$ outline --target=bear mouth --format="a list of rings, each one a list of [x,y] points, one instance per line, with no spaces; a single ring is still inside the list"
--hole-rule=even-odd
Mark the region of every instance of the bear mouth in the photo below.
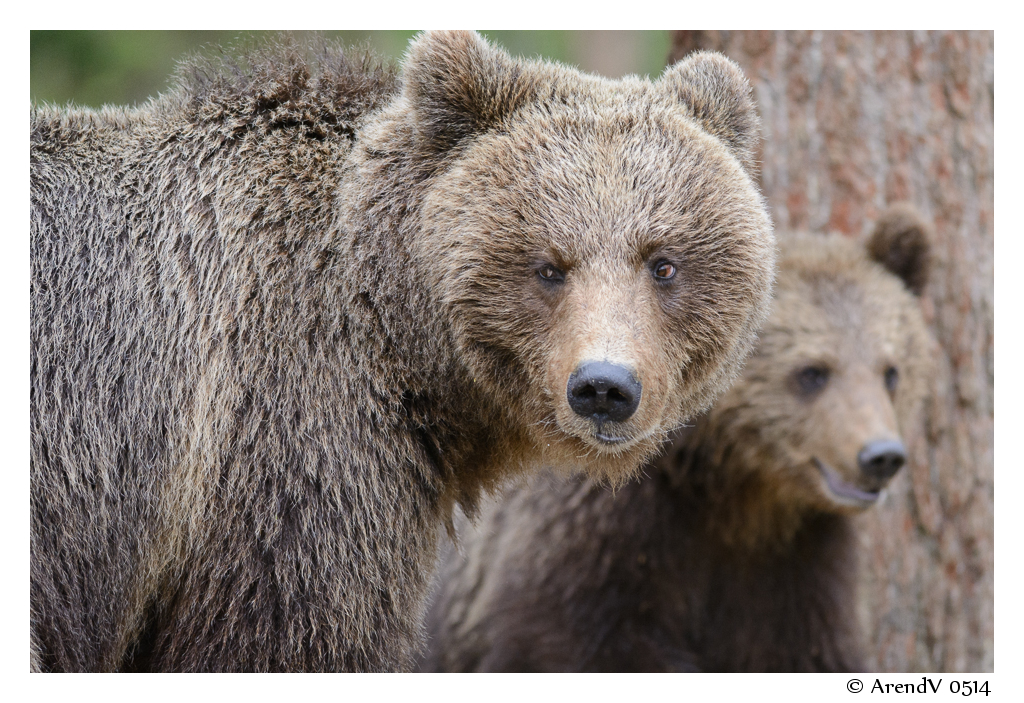
[[[628,437],[612,435],[598,431],[594,435],[602,444],[613,445],[621,444],[629,441]]]
[[[865,507],[872,505],[877,501],[880,495],[880,491],[865,491],[843,480],[834,469],[818,459],[813,457],[814,463],[824,478],[830,492],[843,502]]]
[[[633,437],[623,435],[619,435],[615,433],[613,428],[608,428],[608,421],[597,420],[595,430],[592,436],[602,445],[607,446],[614,446],[629,443]]]

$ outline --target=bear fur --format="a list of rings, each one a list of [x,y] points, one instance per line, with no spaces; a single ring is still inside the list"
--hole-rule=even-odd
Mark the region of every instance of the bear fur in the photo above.
[[[736,375],[767,312],[774,271],[774,239],[769,217],[750,173],[758,125],[747,81],[733,63],[716,54],[698,54],[653,81],[632,77],[613,82],[554,64],[514,59],[471,32],[423,34],[412,43],[400,72],[327,46],[315,53],[287,43],[185,67],[171,91],[137,108],[74,109],[37,106],[31,112],[31,630],[34,669],[50,671],[403,670],[422,642],[422,617],[440,540],[458,504],[471,513],[480,495],[541,464],[572,465],[613,483],[633,474],[671,429],[709,403]],[[567,378],[590,357],[628,365],[642,391],[633,417],[612,421],[575,415],[567,399]]]
[[[424,671],[859,671],[864,663],[856,615],[856,535],[851,517],[871,505],[902,462],[900,434],[918,421],[931,367],[929,340],[917,297],[928,273],[928,233],[920,215],[900,204],[883,215],[866,249],[841,236],[795,236],[782,247],[773,312],[739,381],[705,415],[673,436],[661,456],[644,466],[644,479],[612,492],[588,479],[550,477],[510,493],[504,502],[488,505],[475,529],[465,526],[458,551],[449,550],[428,615],[428,650],[419,666]]]

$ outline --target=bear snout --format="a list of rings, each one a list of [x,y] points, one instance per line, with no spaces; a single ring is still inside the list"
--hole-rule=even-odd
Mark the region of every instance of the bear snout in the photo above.
[[[887,439],[870,441],[858,452],[858,464],[860,469],[865,476],[882,483],[886,482],[895,475],[906,462],[906,451],[902,441]]]
[[[572,410],[579,416],[597,422],[599,433],[603,423],[608,421],[621,422],[632,416],[638,407],[642,392],[642,384],[629,369],[624,366],[606,361],[588,361],[579,365],[569,378],[567,385],[567,399]]]

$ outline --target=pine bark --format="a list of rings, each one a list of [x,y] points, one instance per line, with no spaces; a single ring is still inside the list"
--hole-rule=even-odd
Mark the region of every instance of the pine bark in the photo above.
[[[773,32],[675,31],[669,61],[698,49],[718,50],[740,63],[750,80],[763,122],[760,179],[780,236],[792,231],[837,231],[855,238],[865,237],[887,202],[910,200],[935,226],[933,269],[922,302],[936,343],[937,370],[922,426],[903,429],[912,460],[892,485],[886,501],[857,521],[863,537],[861,607],[871,666],[880,671],[993,671],[993,33],[989,32]]]

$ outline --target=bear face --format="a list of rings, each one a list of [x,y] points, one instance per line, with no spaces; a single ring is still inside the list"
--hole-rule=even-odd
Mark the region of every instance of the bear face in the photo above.
[[[626,475],[672,429],[711,402],[746,355],[769,300],[774,261],[771,223],[745,165],[757,125],[745,80],[731,63],[715,55],[698,55],[653,83],[636,79],[611,82],[551,65],[525,67],[476,37],[455,35],[444,40],[461,46],[456,54],[421,44],[411,49],[405,94],[424,124],[441,124],[442,134],[421,129],[422,148],[455,148],[459,157],[439,175],[424,197],[420,237],[415,243],[421,259],[434,262],[432,287],[442,292],[461,354],[475,381],[525,425],[546,463],[585,467],[595,474]],[[430,74],[423,76],[417,68],[429,55]],[[709,84],[717,94],[700,92]]]
[[[927,236],[923,228],[893,224],[902,211],[897,206],[880,223],[866,250],[843,238],[795,236],[784,243],[772,314],[761,333],[758,348],[747,364],[740,381],[718,401],[708,416],[705,431],[722,438],[717,452],[730,455],[730,471],[755,472],[775,496],[771,503],[801,515],[810,511],[851,514],[870,506],[906,460],[902,425],[918,415],[931,367],[928,338],[915,293],[919,293],[928,268]],[[889,232],[899,232],[899,240],[889,237]]]

